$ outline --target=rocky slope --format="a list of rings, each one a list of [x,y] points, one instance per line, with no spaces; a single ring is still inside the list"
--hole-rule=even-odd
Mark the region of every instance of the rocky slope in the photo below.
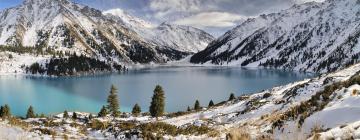
[[[359,58],[360,44],[359,46],[360,28],[359,24],[360,18],[360,2],[357,0],[328,0],[321,3],[313,2],[297,5],[277,13],[262,15],[256,18],[251,18],[241,24],[228,32],[213,42],[204,50],[198,53],[191,58],[191,63],[210,63],[220,65],[238,65],[252,67],[262,66],[279,68],[291,70],[295,70],[317,72],[324,72],[333,71],[358,62]]]
[[[322,75],[311,79],[307,79],[282,86],[277,87],[250,95],[246,95],[239,97],[235,100],[221,103],[217,106],[200,112],[173,118],[163,120],[164,122],[178,126],[185,126],[191,124],[210,126],[217,129],[223,134],[229,133],[233,136],[246,136],[250,139],[268,138],[273,139],[359,139],[360,125],[359,124],[360,120],[358,116],[360,109],[360,74],[360,63],[336,72]]]
[[[164,39],[170,40],[172,44],[163,43],[158,41],[151,41],[146,38],[135,29],[128,25],[137,26],[135,22],[117,22],[122,19],[126,20],[125,17],[114,18],[114,16],[110,16],[104,15],[101,11],[85,6],[73,3],[67,0],[26,0],[20,5],[13,8],[6,9],[0,12],[0,45],[13,46],[13,47],[22,46],[33,47],[43,49],[52,49],[64,53],[66,52],[82,54],[90,57],[130,64],[139,63],[164,63],[170,60],[178,60],[193,52],[183,48],[189,47],[174,41],[169,37]],[[212,37],[206,33],[200,34],[190,29],[185,32],[190,32],[190,34],[198,34],[199,38],[193,38],[189,37],[186,39],[193,39],[204,43],[202,47],[208,42],[212,40]],[[172,30],[168,32],[180,34],[185,33]],[[157,32],[157,34],[162,34],[162,32]],[[191,40],[182,40],[188,42]]]

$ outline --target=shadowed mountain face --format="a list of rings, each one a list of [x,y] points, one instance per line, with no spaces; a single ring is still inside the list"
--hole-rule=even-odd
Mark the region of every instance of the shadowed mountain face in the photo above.
[[[44,48],[50,48],[57,51],[70,52],[74,52],[97,58],[111,60],[126,63],[164,63],[170,60],[178,60],[205,47],[209,42],[213,40],[212,36],[202,31],[191,27],[181,28],[175,25],[168,25],[174,28],[164,30],[168,34],[179,34],[186,37],[173,39],[172,36],[165,38],[160,29],[146,29],[139,31],[139,25],[130,23],[118,22],[127,20],[115,15],[104,15],[101,11],[81,5],[73,3],[67,0],[26,0],[20,5],[13,8],[6,9],[0,12],[0,45],[15,46],[13,47],[22,46]],[[193,44],[184,44],[176,40],[181,40],[184,42],[193,42]],[[183,49],[197,45],[198,49]],[[151,38],[146,34],[152,34]],[[166,40],[165,44],[163,40]]]
[[[296,5],[286,10],[274,14],[262,15],[256,18],[249,19],[211,43],[206,49],[194,55],[191,59],[191,63],[211,63],[221,65],[236,65],[256,67],[259,66],[271,67],[294,70],[317,72],[327,72],[342,68],[355,63],[359,61],[360,43],[358,43],[360,35],[360,0],[328,0],[322,3],[311,2],[300,5]]]

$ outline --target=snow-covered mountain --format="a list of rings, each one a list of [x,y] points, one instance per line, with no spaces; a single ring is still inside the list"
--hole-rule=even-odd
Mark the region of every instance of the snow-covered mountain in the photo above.
[[[134,28],[152,28],[156,26],[151,23],[146,21],[139,18],[135,17],[131,15],[125,11],[121,9],[117,8],[118,9],[113,9],[105,11],[102,13],[105,15],[112,16],[110,15],[116,16],[125,24]]]
[[[184,51],[189,47],[182,44],[163,44],[156,41],[151,41],[139,32],[137,28],[144,28],[143,32],[152,27],[150,24],[127,15],[122,11],[114,11],[124,16],[116,16],[118,17],[104,15],[101,11],[85,6],[73,3],[68,0],[26,0],[20,5],[13,8],[6,9],[0,12],[0,45],[14,46],[21,46],[47,48],[52,48],[57,51],[70,52],[75,52],[98,58],[104,58],[108,60],[113,60],[117,62],[130,63],[163,63],[172,60],[178,60],[192,53],[192,51]],[[186,39],[193,39],[204,44],[200,48],[205,46],[208,42],[212,41],[212,37],[208,34],[204,33],[206,39],[189,37]],[[186,30],[192,34],[198,34],[192,30]],[[162,31],[156,33],[161,36]],[[164,38],[171,41],[171,37]],[[188,40],[181,40],[187,43]],[[171,43],[180,43],[173,41]],[[180,34],[184,32],[176,32]],[[178,38],[173,39],[178,41]]]
[[[325,72],[337,70],[359,61],[360,43],[358,43],[360,35],[360,0],[328,0],[321,3],[315,2],[311,2],[299,5],[295,5],[288,9],[280,12],[266,15],[262,15],[256,18],[251,18],[229,31],[212,43],[204,50],[198,53],[191,58],[191,63],[211,63],[221,65],[237,65],[253,67],[262,66],[304,71],[321,72]]]
[[[199,29],[193,27],[187,26],[176,25],[168,23],[163,23],[156,27],[152,24],[136,17],[132,16],[120,9],[113,9],[108,11],[102,12],[106,15],[111,17],[115,19],[120,23],[124,24],[129,28],[133,29],[137,33],[149,42],[162,46],[170,47],[170,48],[184,52],[196,53],[206,48],[209,43],[214,40],[214,37],[207,33]]]
[[[179,50],[187,52],[193,52],[195,53],[205,49],[208,44],[214,40],[214,38],[209,34],[199,29],[188,26],[176,25],[171,24],[167,23],[163,23],[156,28],[151,30],[152,35],[147,38],[149,41],[153,41],[154,43],[159,44],[162,46],[167,46],[177,50]]]

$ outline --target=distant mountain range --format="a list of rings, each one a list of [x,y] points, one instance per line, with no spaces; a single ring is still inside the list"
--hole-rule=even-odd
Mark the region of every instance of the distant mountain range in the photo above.
[[[113,60],[117,62],[133,64],[138,63],[165,63],[168,61],[181,59],[190,54],[195,53],[205,48],[214,38],[209,34],[201,30],[195,28],[184,26],[180,26],[164,23],[157,27],[141,19],[134,17],[119,9],[112,10],[103,12],[89,7],[73,3],[68,0],[26,0],[20,5],[13,8],[6,9],[0,12],[0,45],[11,46],[15,47],[19,46],[43,48],[52,48],[58,51],[68,52],[81,54],[95,58],[104,58]]]
[[[262,15],[256,18],[251,18],[229,31],[212,43],[204,50],[194,55],[191,59],[191,63],[207,63],[219,65],[238,65],[250,67],[256,67],[260,66],[303,71],[320,72],[322,73],[336,70],[358,62],[359,60],[360,45],[359,41],[360,33],[360,0],[328,0],[321,3],[313,2],[297,5],[277,13]]]

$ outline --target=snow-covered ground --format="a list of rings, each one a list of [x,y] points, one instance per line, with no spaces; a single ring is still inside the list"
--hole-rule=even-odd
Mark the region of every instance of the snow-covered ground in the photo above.
[[[5,122],[0,122],[0,139],[7,140],[36,140],[47,139],[51,139],[44,136],[40,136],[34,133],[28,132],[18,127],[15,127],[8,124],[4,121]]]
[[[330,129],[360,121],[359,114],[360,116],[360,98],[359,93],[360,89],[360,85],[355,85],[335,91],[337,96],[320,111],[316,112],[305,119],[305,122],[299,130],[298,128],[297,119],[293,120],[285,120],[285,125],[280,129],[272,129],[273,120],[293,107],[298,105],[303,102],[310,100],[315,93],[323,90],[325,86],[337,81],[346,81],[357,72],[360,71],[360,64],[358,64],[343,70],[318,77],[301,81],[278,87],[254,94],[248,97],[248,99],[228,102],[224,105],[196,113],[178,117],[163,120],[164,122],[178,126],[182,126],[188,124],[206,125],[215,127],[222,131],[228,132],[228,130],[239,127],[248,129],[250,134],[254,136],[265,134],[270,130],[274,131],[275,139],[281,139],[295,135],[299,135],[303,138],[306,138],[312,134],[311,131],[314,127],[319,126],[325,129]],[[343,135],[332,131],[341,132],[338,130],[332,130],[323,134],[327,137],[337,137]],[[357,129],[346,130],[346,132],[357,136]],[[270,97],[264,97],[266,93]]]
[[[43,55],[38,55],[38,56],[31,54],[21,54],[10,52],[0,52],[0,75],[19,75],[26,74],[25,67],[37,62],[41,64],[45,62],[49,59],[52,57],[48,55],[41,56]]]

